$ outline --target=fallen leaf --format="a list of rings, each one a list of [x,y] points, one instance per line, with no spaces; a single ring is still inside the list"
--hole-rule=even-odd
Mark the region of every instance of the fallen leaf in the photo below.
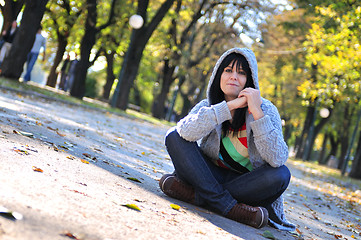
[[[94,150],[100,152],[104,152],[102,150],[97,148],[93,148]]]
[[[29,152],[24,149],[20,148],[18,148],[14,147],[13,150],[18,153],[22,155],[25,154],[25,155],[29,155]]]
[[[32,167],[33,171],[40,172],[42,173],[44,171],[42,169],[34,166]]]
[[[142,183],[141,181],[136,178],[130,177],[126,178],[135,182]]]
[[[4,207],[0,206],[0,216],[2,216],[9,219],[14,220],[21,220],[23,217],[23,215],[17,212],[15,212],[11,211]]]
[[[121,206],[124,206],[131,209],[138,211],[142,211],[141,210],[136,204],[126,204]]]
[[[82,155],[88,158],[91,158],[91,155],[87,153],[83,153]]]
[[[272,233],[269,231],[267,230],[263,232],[262,236],[266,238],[276,240],[276,239]]]
[[[48,126],[47,128],[50,130],[55,131],[56,131],[58,130]]]
[[[67,136],[64,134],[62,134],[57,131],[56,132],[57,134],[62,137]]]
[[[66,232],[60,235],[62,235],[68,237],[72,239],[80,240],[80,238],[77,238],[79,237],[74,234],[69,232]]]
[[[179,211],[180,210],[180,206],[175,204],[171,204],[169,205],[173,208],[172,209]]]
[[[90,162],[83,159],[81,159],[81,163],[82,162],[86,164],[90,164],[88,163]]]
[[[21,131],[13,130],[13,133],[21,135],[32,138],[35,136],[31,133],[27,132],[25,132]]]

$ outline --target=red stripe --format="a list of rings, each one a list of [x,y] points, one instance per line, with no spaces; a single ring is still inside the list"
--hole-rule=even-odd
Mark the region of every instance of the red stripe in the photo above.
[[[240,137],[242,138],[238,138],[242,145],[244,145],[248,150],[247,137]]]

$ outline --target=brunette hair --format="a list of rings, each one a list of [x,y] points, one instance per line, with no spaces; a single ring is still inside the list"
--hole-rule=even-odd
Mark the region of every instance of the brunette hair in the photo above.
[[[254,81],[253,83],[252,73],[249,66],[248,62],[244,56],[240,54],[236,53],[232,53],[227,56],[223,60],[218,69],[209,90],[209,99],[211,105],[219,103],[225,100],[224,94],[220,86],[220,82],[221,76],[225,68],[232,62],[232,69],[235,63],[236,65],[237,72],[241,66],[246,73],[247,80],[244,88],[250,87],[255,88]],[[242,127],[245,122],[245,118],[248,107],[243,108],[235,109],[235,113],[231,124],[229,120],[222,123],[222,131],[224,135],[231,129],[237,131]]]

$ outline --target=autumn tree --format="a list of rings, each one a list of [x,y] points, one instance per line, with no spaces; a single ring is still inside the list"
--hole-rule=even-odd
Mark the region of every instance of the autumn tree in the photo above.
[[[331,5],[326,7],[315,7],[318,15],[309,32],[305,44],[307,50],[306,60],[310,68],[318,67],[315,73],[316,79],[304,82],[299,89],[304,99],[308,99],[308,104],[313,104],[316,108],[321,105],[331,108],[341,107],[343,112],[343,118],[335,124],[341,124],[343,130],[338,133],[340,137],[341,150],[339,168],[343,165],[343,161],[347,152],[349,141],[351,120],[355,113],[354,103],[358,103],[360,87],[359,64],[360,54],[358,48],[358,40],[360,36],[358,27],[354,27],[357,18],[351,16],[357,16],[357,10],[360,6],[356,4],[350,4],[346,2]]]
[[[174,0],[167,0],[162,3],[154,15],[151,20],[148,21],[148,10],[149,0],[138,0],[137,14],[143,18],[145,24],[139,29],[133,29],[131,35],[130,42],[126,54],[125,54],[118,80],[119,82],[115,92],[111,103],[112,105],[124,110],[127,108],[129,97],[130,90],[133,84],[138,72],[140,62],[143,55],[143,51],[145,47],[151,36],[165,15],[173,4]]]
[[[74,82],[70,92],[71,96],[81,98],[84,96],[86,79],[88,69],[95,60],[90,60],[91,51],[95,43],[100,32],[114,22],[115,8],[118,0],[112,0],[107,14],[108,18],[106,22],[98,26],[98,9],[99,5],[97,0],[86,0],[86,9],[87,13],[85,23],[85,31],[80,44],[80,60],[76,68]],[[99,57],[99,53],[95,55]]]
[[[84,5],[84,1],[74,1],[64,0],[60,1],[56,0],[50,0],[50,1],[46,9],[44,20],[45,25],[50,32],[50,36],[57,40],[56,54],[47,79],[46,85],[53,87],[56,85],[57,75],[56,70],[58,66],[62,60],[68,44],[68,40],[71,33],[73,27],[83,10],[82,6]]]

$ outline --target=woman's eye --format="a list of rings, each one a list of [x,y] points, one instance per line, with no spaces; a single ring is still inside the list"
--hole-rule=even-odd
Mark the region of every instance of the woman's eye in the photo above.
[[[239,71],[238,73],[241,75],[246,75],[246,72],[244,71]]]
[[[232,69],[228,69],[230,68],[226,69],[225,68],[225,72],[229,72],[227,73],[232,72]]]

